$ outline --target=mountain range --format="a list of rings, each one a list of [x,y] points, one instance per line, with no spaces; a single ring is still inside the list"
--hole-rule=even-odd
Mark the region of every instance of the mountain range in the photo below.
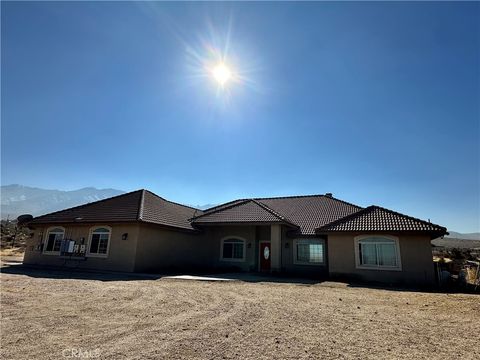
[[[52,190],[44,189],[13,184],[11,185],[1,186],[1,219],[14,219],[20,215],[25,214],[29,214],[36,216],[79,205],[104,199],[125,193],[124,191],[113,189],[97,189],[93,187],[88,187],[72,191]]]
[[[1,199],[1,219],[14,219],[20,215],[25,214],[29,214],[36,216],[87,203],[96,201],[119,195],[125,193],[125,191],[114,189],[98,189],[94,187],[88,187],[72,191],[52,190],[14,184],[0,187]],[[449,230],[449,235],[445,237],[459,239],[480,240],[480,233],[460,233]],[[200,209],[206,209],[215,206],[215,204],[207,204],[205,205],[194,205],[193,207]]]
[[[123,194],[125,191],[114,189],[98,189],[94,187],[88,187],[72,191],[52,190],[14,184],[0,187],[1,201],[1,208],[0,210],[2,219],[16,219],[19,215],[26,214],[30,214],[36,216],[104,199]],[[214,204],[207,204],[205,205],[196,205],[192,207],[200,209],[206,209],[215,206]]]

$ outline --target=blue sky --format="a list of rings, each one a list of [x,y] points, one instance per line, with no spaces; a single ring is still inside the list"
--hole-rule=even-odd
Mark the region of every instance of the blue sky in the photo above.
[[[407,2],[381,3],[252,3],[2,2],[2,90],[1,179],[3,185],[14,183],[66,190],[89,186],[127,190],[147,188],[168,199],[189,204],[221,203],[238,197],[333,193],[336,197],[364,206],[375,204],[439,223],[453,230],[465,232],[480,231],[480,109],[480,3]],[[223,52],[230,67],[243,78],[220,89],[206,72],[202,61],[211,59],[211,49]]]

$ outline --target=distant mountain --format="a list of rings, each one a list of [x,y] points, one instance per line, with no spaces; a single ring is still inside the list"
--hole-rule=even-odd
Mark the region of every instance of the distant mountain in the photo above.
[[[437,247],[447,248],[468,249],[480,249],[480,240],[465,239],[445,237],[443,238],[438,238],[431,241],[432,244]]]
[[[19,185],[11,185],[1,186],[1,218],[4,219],[8,218],[13,219],[22,214],[29,214],[36,216],[87,203],[108,198],[125,193],[124,191],[113,189],[97,189],[93,187],[89,187],[71,191],[50,190]]]
[[[444,237],[459,239],[463,239],[476,240],[480,241],[480,232],[472,233],[460,233],[452,231],[448,231],[449,233],[450,234]]]

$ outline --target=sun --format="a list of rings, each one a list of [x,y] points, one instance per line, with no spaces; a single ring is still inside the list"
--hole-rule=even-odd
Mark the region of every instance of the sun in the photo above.
[[[217,65],[213,67],[212,72],[213,77],[218,83],[220,85],[223,87],[232,77],[232,72],[228,66],[226,64],[222,63],[218,63]]]

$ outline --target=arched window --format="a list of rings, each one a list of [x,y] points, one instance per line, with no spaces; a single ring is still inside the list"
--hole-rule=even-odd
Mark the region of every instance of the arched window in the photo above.
[[[59,253],[60,251],[62,241],[64,237],[65,232],[64,228],[60,227],[56,227],[48,230],[47,233],[45,244],[44,252],[51,253]]]
[[[106,256],[108,252],[109,242],[110,241],[111,229],[106,227],[96,227],[91,232],[88,251],[88,255],[93,255]]]
[[[230,261],[244,261],[245,257],[245,240],[240,238],[234,237],[230,237],[222,239],[221,256],[221,260]]]
[[[358,268],[380,269],[401,270],[400,251],[398,242],[398,238],[391,236],[359,236],[355,238],[357,263]]]

